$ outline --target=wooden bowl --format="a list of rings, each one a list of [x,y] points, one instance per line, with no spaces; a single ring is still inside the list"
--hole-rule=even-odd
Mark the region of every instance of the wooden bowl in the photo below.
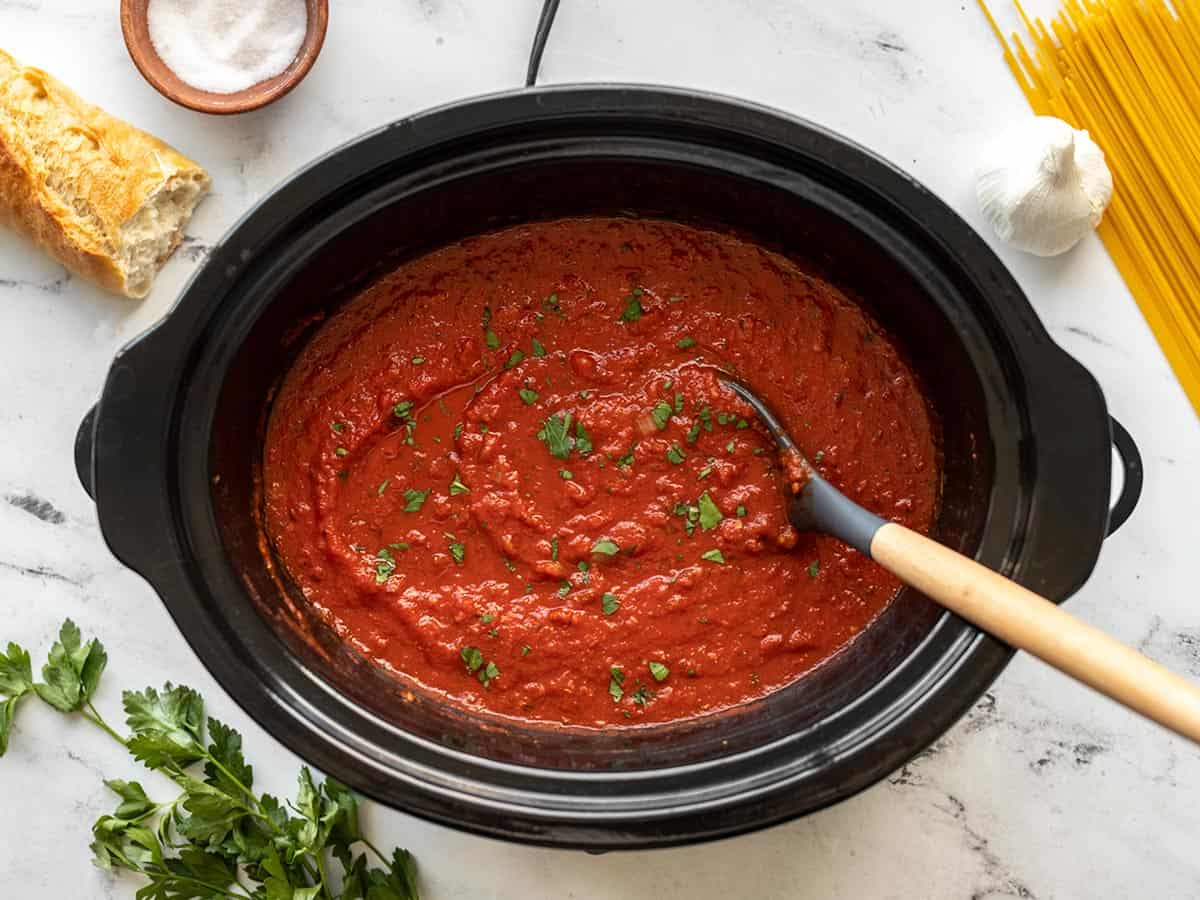
[[[159,56],[150,38],[147,11],[150,0],[121,0],[120,13],[123,35],[129,53],[135,65],[147,81],[166,98],[180,105],[204,113],[224,115],[240,113],[259,108],[273,102],[291,91],[308,73],[322,48],[328,24],[328,0],[307,0],[307,32],[297,56],[282,73],[236,93],[221,94],[198,89],[186,83],[173,72]]]

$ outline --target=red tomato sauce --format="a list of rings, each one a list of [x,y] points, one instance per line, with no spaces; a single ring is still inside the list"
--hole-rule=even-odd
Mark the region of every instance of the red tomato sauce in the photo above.
[[[849,298],[785,258],[733,237],[666,222],[622,219],[573,219],[517,227],[464,241],[405,264],[358,295],[319,329],[281,385],[267,428],[263,479],[267,534],[292,579],[337,632],[368,658],[461,706],[528,720],[600,727],[677,720],[725,708],[789,683],[854,639],[894,597],[900,585],[876,565],[830,537],[796,533],[784,516],[785,472],[765,432],[714,376],[715,367],[735,373],[771,404],[819,472],[864,506],[917,530],[928,530],[936,510],[940,477],[931,415],[915,380],[892,343]]]

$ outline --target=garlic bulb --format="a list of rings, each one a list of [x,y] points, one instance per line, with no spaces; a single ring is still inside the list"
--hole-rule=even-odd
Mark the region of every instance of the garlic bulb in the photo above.
[[[1018,248],[1040,256],[1055,256],[1068,250],[1098,225],[1113,194],[1113,181],[1102,151],[1084,130],[1075,130],[1067,123],[1054,117],[1037,116],[1006,132],[987,151],[977,179],[977,197],[983,213],[1000,238]]]

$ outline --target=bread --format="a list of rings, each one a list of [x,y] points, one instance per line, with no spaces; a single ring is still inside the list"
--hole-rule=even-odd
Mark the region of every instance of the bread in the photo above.
[[[22,66],[0,50],[0,222],[27,235],[69,269],[117,293],[137,298],[147,295],[158,270],[182,240],[184,226],[211,182],[205,170],[157,139],[81,100],[74,92],[45,72]]]

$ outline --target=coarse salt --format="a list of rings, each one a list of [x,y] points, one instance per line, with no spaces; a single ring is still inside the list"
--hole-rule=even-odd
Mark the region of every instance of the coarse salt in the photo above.
[[[307,30],[307,9],[305,0],[150,0],[147,13],[150,38],[159,57],[183,81],[197,89],[223,94],[235,93],[279,75],[294,61],[300,50]]]

